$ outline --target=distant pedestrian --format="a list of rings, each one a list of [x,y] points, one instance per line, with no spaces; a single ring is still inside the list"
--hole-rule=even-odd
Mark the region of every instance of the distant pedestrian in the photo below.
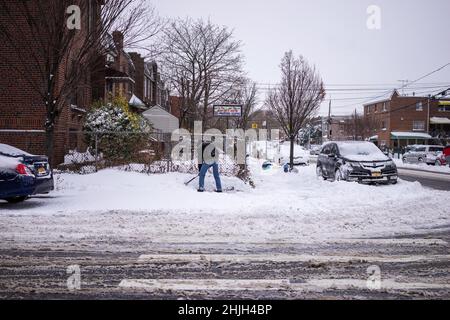
[[[219,171],[219,166],[217,160],[218,153],[214,144],[210,142],[203,142],[199,151],[198,163],[200,172],[199,177],[199,187],[198,192],[203,192],[205,191],[204,187],[204,183],[206,174],[211,166],[213,169],[213,175],[215,180],[216,186],[216,192],[222,193],[222,189],[220,176]]]

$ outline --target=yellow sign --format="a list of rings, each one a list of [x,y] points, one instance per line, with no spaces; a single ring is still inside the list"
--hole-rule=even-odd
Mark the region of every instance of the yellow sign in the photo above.
[[[448,106],[450,105],[450,101],[441,101],[440,100],[439,105]]]
[[[252,129],[258,129],[258,124],[257,123],[253,123],[252,125]]]

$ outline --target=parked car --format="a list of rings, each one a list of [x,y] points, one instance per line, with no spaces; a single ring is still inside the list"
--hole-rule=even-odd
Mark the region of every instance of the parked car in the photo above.
[[[320,153],[321,147],[323,146],[319,145],[311,145],[310,148],[310,155],[315,156],[319,155]]]
[[[425,163],[429,165],[442,165],[441,158],[442,153],[443,155],[444,148],[443,146],[431,145],[415,145],[410,151],[405,153],[402,159],[404,163]]]
[[[33,155],[14,147],[0,143],[0,199],[6,200],[10,202],[18,202],[26,200],[29,196],[39,194],[47,194],[54,189],[54,184],[53,173],[46,156],[41,156]]]
[[[398,175],[397,168],[394,162],[389,158],[376,146],[370,142],[330,142],[324,145],[318,158],[316,170],[318,176],[325,179],[336,180],[352,181],[362,183],[373,183],[396,184],[398,180]]]
[[[299,165],[309,165],[310,163],[310,157],[308,151],[303,147],[296,144],[294,144],[294,165],[298,166]],[[289,163],[290,161],[290,142],[285,142],[280,146],[281,162],[284,163]]]
[[[446,161],[446,165],[447,163],[450,167],[450,145],[449,145],[445,147],[443,151],[443,157],[444,157]]]

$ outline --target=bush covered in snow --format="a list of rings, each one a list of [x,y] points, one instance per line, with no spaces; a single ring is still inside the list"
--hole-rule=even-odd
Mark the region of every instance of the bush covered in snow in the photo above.
[[[127,161],[133,160],[133,156],[141,150],[147,148],[149,142],[152,129],[150,124],[145,118],[140,115],[130,111],[126,99],[122,97],[115,97],[112,102],[107,104],[97,103],[87,117],[84,129],[87,133],[86,137],[89,145],[93,148],[98,148],[97,151],[103,153],[105,160],[114,162]]]

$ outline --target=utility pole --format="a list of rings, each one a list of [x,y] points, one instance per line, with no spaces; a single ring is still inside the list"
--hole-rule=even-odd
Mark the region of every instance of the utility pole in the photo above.
[[[431,95],[428,95],[427,106],[427,132],[429,135],[430,131],[430,103]]]
[[[357,139],[357,110],[355,107],[354,122],[354,141],[358,140]]]
[[[332,141],[332,130],[331,126],[332,122],[331,117],[331,105],[332,103],[330,98],[329,105],[328,122],[328,140],[331,141]]]
[[[397,80],[402,83],[402,94],[403,96],[405,92],[404,90],[407,85],[409,82],[409,80]]]

